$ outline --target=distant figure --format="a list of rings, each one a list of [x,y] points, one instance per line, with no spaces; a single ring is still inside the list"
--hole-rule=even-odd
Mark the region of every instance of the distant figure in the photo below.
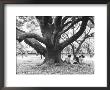
[[[84,62],[83,61],[83,58],[85,58],[84,54],[83,56],[82,54],[80,57],[79,55],[80,63]]]
[[[76,64],[80,64],[80,60],[82,63],[81,58],[84,58],[86,56],[82,55],[81,56],[77,57],[79,56],[76,56],[76,62],[73,63]]]
[[[83,58],[85,58],[85,56],[83,55],[80,56]]]
[[[67,59],[66,57],[65,59],[68,64],[71,64],[70,60],[71,56],[72,55],[68,55]]]
[[[73,63],[75,64],[79,64],[80,62],[79,61],[79,57],[76,56],[76,62]]]

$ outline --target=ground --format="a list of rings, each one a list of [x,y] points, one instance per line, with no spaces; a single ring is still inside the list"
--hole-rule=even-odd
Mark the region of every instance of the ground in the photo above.
[[[17,69],[16,73],[19,74],[94,74],[94,64],[92,60],[89,64],[88,62],[84,62],[80,64],[67,64],[65,63],[64,65],[60,66],[50,65],[52,66],[44,66],[46,65],[37,66],[43,62],[44,57],[41,59],[40,55],[36,56],[37,55],[29,55],[27,56],[22,56],[24,57],[20,56],[17,56],[17,67],[16,71]]]

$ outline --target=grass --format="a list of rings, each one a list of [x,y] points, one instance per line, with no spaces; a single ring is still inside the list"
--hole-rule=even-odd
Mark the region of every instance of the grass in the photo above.
[[[61,66],[57,66],[53,65],[47,66],[44,65],[40,66],[36,66],[43,61],[39,60],[35,60],[35,57],[34,59],[32,58],[28,60],[22,60],[18,59],[17,62],[17,74],[58,74],[56,75],[61,74],[59,75],[68,74],[94,74],[94,63],[92,62],[93,63],[89,63],[75,64],[65,64]]]

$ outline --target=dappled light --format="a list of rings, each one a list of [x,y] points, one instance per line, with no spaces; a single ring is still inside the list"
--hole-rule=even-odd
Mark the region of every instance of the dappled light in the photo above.
[[[94,31],[94,16],[16,16],[16,60],[17,64],[16,68],[17,74],[94,74]]]

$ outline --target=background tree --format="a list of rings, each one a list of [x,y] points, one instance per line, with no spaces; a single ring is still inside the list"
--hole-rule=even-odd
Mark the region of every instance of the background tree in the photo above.
[[[93,17],[89,16],[76,17],[70,16],[57,16],[53,17],[49,16],[36,16],[36,21],[40,22],[37,24],[39,25],[41,30],[42,36],[38,35],[37,33],[27,32],[24,31],[19,29],[20,28],[16,28],[17,32],[17,40],[20,42],[24,40],[24,42],[31,46],[33,48],[39,53],[45,57],[45,59],[43,63],[44,65],[44,63],[49,65],[52,64],[58,63],[59,64],[63,64],[63,61],[61,59],[61,51],[67,46],[73,42],[74,42],[83,34],[87,27],[89,21],[93,23],[94,23],[93,19],[90,19]],[[81,24],[79,28],[75,34],[64,41],[62,42],[60,42],[61,35],[69,30],[74,27],[75,27],[76,24],[80,22]],[[47,47],[45,47],[40,43],[42,43]]]

